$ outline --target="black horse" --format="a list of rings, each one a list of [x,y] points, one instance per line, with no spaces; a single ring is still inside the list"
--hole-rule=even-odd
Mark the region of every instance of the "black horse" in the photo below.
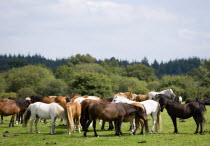
[[[165,98],[172,101],[179,103],[180,103],[179,100],[180,99],[176,96],[169,96],[165,94],[156,94],[155,97],[156,99]]]
[[[200,124],[200,134],[204,133],[203,132],[203,127],[202,127],[205,120],[203,114],[204,111],[206,111],[205,105],[201,102],[200,103],[195,101],[190,102],[186,104],[180,104],[176,102],[171,101],[166,98],[160,98],[159,103],[160,103],[161,111],[162,113],[164,108],[166,108],[167,111],[173,122],[174,128],[174,133],[178,133],[176,118],[187,119],[191,117],[193,117],[196,123],[196,129],[195,133],[198,133],[198,130]]]
[[[207,98],[203,100],[200,98],[196,98],[194,99],[190,99],[185,102],[185,104],[191,102],[191,101],[195,101],[200,103],[201,102],[205,105],[210,105],[210,98]]]

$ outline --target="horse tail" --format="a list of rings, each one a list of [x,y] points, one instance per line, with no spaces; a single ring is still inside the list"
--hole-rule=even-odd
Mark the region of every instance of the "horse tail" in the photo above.
[[[158,130],[161,131],[162,129],[162,121],[160,108],[160,104],[158,104],[158,109],[157,116],[157,120]]]
[[[67,105],[67,113],[68,121],[67,119],[68,123],[68,133],[70,134],[74,129],[74,122],[73,117],[72,110],[71,106]]]
[[[89,113],[88,108],[89,110],[89,104],[85,106],[85,109],[82,109],[81,113],[81,117],[80,122],[83,130],[87,129],[86,128],[86,124],[89,119]],[[88,128],[88,127],[87,126],[87,128]]]
[[[23,125],[21,126],[26,127],[27,126],[28,120],[29,120],[31,115],[31,112],[30,105],[25,112],[24,115],[23,121]]]

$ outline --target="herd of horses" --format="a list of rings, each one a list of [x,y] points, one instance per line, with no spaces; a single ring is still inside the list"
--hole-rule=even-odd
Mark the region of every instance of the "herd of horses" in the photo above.
[[[168,89],[160,92],[151,92],[145,95],[139,95],[129,92],[122,92],[115,94],[113,98],[100,98],[96,96],[82,96],[77,94],[71,95],[71,98],[67,98],[62,96],[56,96],[44,97],[40,95],[34,95],[25,99],[17,98],[6,98],[0,99],[0,107],[1,123],[3,123],[3,117],[6,116],[12,115],[9,126],[14,127],[14,119],[20,123],[22,123],[23,127],[26,127],[29,120],[30,120],[30,133],[33,133],[33,124],[35,124],[35,132],[40,133],[38,129],[38,122],[42,119],[51,119],[51,123],[50,134],[55,134],[55,123],[57,118],[61,118],[67,126],[68,135],[77,130],[81,133],[81,128],[84,132],[84,136],[86,137],[90,124],[92,123],[95,136],[98,137],[96,130],[96,123],[99,118],[102,122],[101,130],[105,130],[104,128],[105,122],[109,122],[109,126],[108,130],[115,130],[115,135],[120,136],[122,135],[122,122],[130,122],[130,127],[131,133],[133,136],[141,125],[141,129],[140,134],[143,134],[145,128],[145,133],[157,133],[161,128],[161,113],[165,109],[167,110],[168,114],[171,118],[174,126],[174,133],[178,133],[176,118],[186,119],[192,117],[194,118],[196,125],[195,133],[203,134],[203,124],[205,120],[203,113],[206,111],[205,105],[210,105],[210,98],[203,100],[199,98],[188,100],[185,104],[181,104],[180,97],[176,97],[172,89]],[[153,121],[151,130],[149,130],[148,121],[148,116],[151,115]]]

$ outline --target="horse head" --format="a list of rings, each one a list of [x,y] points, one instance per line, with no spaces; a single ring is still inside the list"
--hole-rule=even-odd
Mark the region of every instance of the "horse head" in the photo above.
[[[160,97],[159,102],[160,106],[160,110],[162,113],[167,104],[168,99],[164,98],[165,97]]]

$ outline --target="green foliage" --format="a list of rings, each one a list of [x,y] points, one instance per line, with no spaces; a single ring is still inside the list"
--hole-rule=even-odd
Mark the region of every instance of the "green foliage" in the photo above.
[[[39,66],[35,66],[29,65],[19,68],[14,68],[5,73],[5,79],[8,84],[8,88],[7,91],[17,92],[18,90],[22,88],[29,87],[33,89],[39,84],[39,82],[46,78],[54,78],[54,77],[51,71],[45,68]]]
[[[129,92],[127,91],[139,94],[144,94],[148,93],[148,89],[146,88],[147,84],[145,81],[140,81],[136,78],[132,77],[125,77],[114,75],[111,76],[112,80],[112,83],[114,90],[113,90],[115,93],[120,92]]]
[[[0,94],[0,98],[5,98],[12,97],[16,98],[17,97],[17,93],[13,92],[10,92],[6,93],[2,93]]]
[[[79,74],[78,74],[75,79],[74,83],[72,85],[72,92],[74,93],[78,93],[84,95],[93,95],[101,97],[110,97],[112,93],[112,91],[111,80],[106,76],[101,74],[95,73],[90,73],[84,72]]]
[[[83,72],[96,73],[107,75],[108,73],[103,67],[98,64],[91,63],[88,63],[84,64],[79,64],[75,66],[75,71],[79,72]]]
[[[136,77],[140,80],[149,82],[152,81],[157,80],[157,78],[155,74],[154,75],[154,70],[151,68],[145,65],[141,64],[135,64],[131,65],[128,65],[126,69],[127,73],[127,76],[130,77]]]
[[[22,88],[17,91],[18,97],[24,98],[29,97],[36,94],[34,90],[31,88]]]
[[[161,81],[160,89],[158,90],[169,89],[167,88],[172,88],[177,95],[181,95],[183,98],[183,100],[195,98],[200,96],[199,88],[198,83],[194,81],[192,77],[188,76],[163,76],[162,80]]]
[[[42,80],[37,87],[36,92],[39,94],[46,96],[66,96],[67,92],[67,88],[68,88],[66,83],[63,81],[59,79],[49,78]]]
[[[68,58],[67,62],[68,66],[74,67],[76,64],[89,63],[93,63],[97,60],[96,59],[92,57],[92,56],[88,54],[84,55],[76,54],[78,55],[72,56],[69,58]]]
[[[160,87],[160,83],[157,79],[157,81],[152,81],[147,83],[147,86],[146,86],[149,91],[158,91],[158,90]]]
[[[5,92],[6,88],[7,84],[6,86],[6,82],[3,76],[3,74],[0,74],[0,94]]]

